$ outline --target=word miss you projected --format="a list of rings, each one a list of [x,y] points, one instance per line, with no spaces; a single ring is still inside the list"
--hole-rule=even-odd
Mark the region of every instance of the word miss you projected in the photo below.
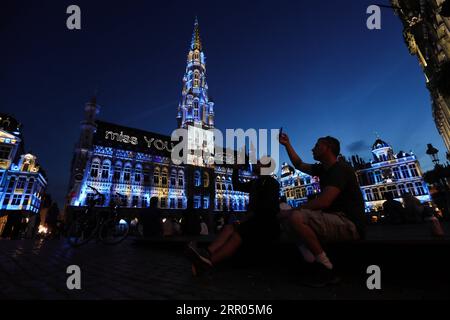
[[[175,146],[176,142],[171,142],[171,137],[158,134],[121,126],[100,121],[97,121],[97,129],[95,134],[93,143],[98,146],[109,147],[125,150],[169,157],[174,146]]]

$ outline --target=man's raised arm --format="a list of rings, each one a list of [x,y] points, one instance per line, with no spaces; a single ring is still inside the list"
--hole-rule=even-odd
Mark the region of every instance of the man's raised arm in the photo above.
[[[283,145],[285,146],[286,150],[291,161],[295,168],[307,174],[312,175],[312,165],[304,162],[303,161],[296,152],[292,146],[290,142],[289,138],[287,134],[282,133],[279,138],[279,142]]]

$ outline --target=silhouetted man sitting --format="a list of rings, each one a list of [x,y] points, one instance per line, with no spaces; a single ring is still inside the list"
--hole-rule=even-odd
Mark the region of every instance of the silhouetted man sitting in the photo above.
[[[249,182],[244,183],[239,181],[238,170],[236,166],[233,171],[233,184],[234,190],[249,193],[249,199],[248,214],[246,218],[238,224],[229,224],[224,227],[222,231],[209,247],[205,250],[198,249],[195,243],[189,243],[187,251],[188,256],[192,261],[192,271],[194,276],[228,258],[234,255],[243,244],[261,247],[279,238],[280,232],[280,228],[277,216],[279,209],[279,184],[272,176],[266,175],[261,175],[261,168],[259,163],[256,167],[257,178]]]
[[[338,140],[332,137],[319,138],[312,151],[314,159],[320,162],[319,164],[307,164],[297,155],[286,134],[281,134],[279,138],[281,144],[285,146],[290,159],[295,167],[306,174],[319,177],[320,181],[321,192],[317,198],[309,201],[298,209],[282,212],[282,216],[294,230],[304,244],[300,249],[306,261],[313,264],[315,272],[311,274],[309,278],[304,280],[306,284],[316,287],[337,283],[339,280],[334,271],[333,265],[322,248],[322,243],[331,242],[358,240],[364,237],[365,231],[364,201],[357,180],[356,175],[352,167],[346,163],[338,160],[340,152],[340,144]]]
[[[393,194],[390,192],[385,192],[384,196],[386,200],[383,204],[383,207],[384,213],[390,223],[395,224],[400,224],[405,222],[405,210],[402,205],[399,201],[394,200]]]

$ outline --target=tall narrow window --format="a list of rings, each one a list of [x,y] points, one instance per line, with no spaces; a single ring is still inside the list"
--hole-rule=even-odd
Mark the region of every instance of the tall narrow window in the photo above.
[[[178,185],[181,189],[184,185],[184,173],[181,169],[178,173]]]
[[[162,171],[161,179],[162,181],[162,186],[167,187],[168,185],[168,172],[167,168],[164,168]]]
[[[20,177],[18,180],[16,188],[18,190],[23,190],[25,187],[26,182],[26,178],[24,177]]]
[[[414,164],[410,164],[409,167],[411,174],[412,177],[417,177],[419,176],[416,165]]]
[[[425,193],[423,185],[421,182],[416,182],[415,184],[417,192],[417,193],[420,197],[420,195],[425,195]]]
[[[201,178],[200,173],[199,171],[195,171],[194,176],[194,184],[197,188],[198,187],[201,185]]]
[[[97,178],[99,173],[100,161],[101,160],[95,159],[94,159],[91,166],[91,170],[90,174],[92,178]]]
[[[401,166],[401,168],[402,174],[404,179],[406,179],[410,177],[407,166]]]
[[[14,189],[15,185],[16,179],[15,177],[11,177],[8,185],[7,191],[8,193],[12,193]]]
[[[132,164],[128,163],[125,165],[124,172],[124,181],[130,181],[131,175],[131,165]]]
[[[140,183],[141,181],[142,167],[140,165],[136,165],[135,170],[135,181],[136,183]]]
[[[25,192],[25,193],[30,194],[32,191],[33,186],[35,181],[34,178],[30,178],[27,185]]]
[[[175,169],[171,171],[170,182],[170,186],[172,187],[176,187],[177,175],[177,173]]]
[[[150,172],[148,167],[145,167],[143,171],[143,174],[144,184],[148,184],[150,181]]]
[[[204,187],[207,188],[209,187],[209,174],[206,172],[204,172],[203,179],[204,180],[203,183]]]
[[[104,179],[108,179],[109,177],[111,164],[109,160],[107,160],[103,162],[102,169],[102,178]]]
[[[160,184],[160,169],[159,167],[155,167],[154,169],[153,178],[153,183],[155,186],[159,186]]]
[[[119,181],[121,177],[122,164],[121,162],[117,162],[114,168],[114,174],[113,178],[115,181]]]
[[[398,167],[394,167],[393,170],[394,176],[396,180],[397,180],[401,179],[401,176],[400,171]]]

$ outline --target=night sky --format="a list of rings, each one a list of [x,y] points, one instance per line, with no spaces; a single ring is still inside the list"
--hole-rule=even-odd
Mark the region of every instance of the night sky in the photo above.
[[[443,158],[445,148],[432,120],[430,96],[425,86],[425,79],[416,57],[410,55],[403,40],[401,22],[390,9],[383,9],[382,30],[372,32],[366,28],[366,9],[373,1],[280,1],[110,1],[39,1],[1,0],[0,5],[0,62],[0,112],[10,113],[22,123],[27,151],[33,152],[48,174],[50,194],[62,204],[67,188],[74,145],[79,137],[79,124],[82,119],[84,105],[97,89],[101,120],[169,135],[176,126],[176,114],[195,16],[199,19],[201,35],[207,60],[207,77],[210,95],[215,101],[216,125],[219,129],[234,128],[284,128],[304,160],[313,162],[310,150],[319,136],[332,135],[340,139],[344,155],[358,154],[367,161],[371,157],[370,148],[376,137],[375,132],[394,147],[394,151],[415,151],[424,170],[431,169],[431,162],[425,152],[427,143],[432,143],[439,149]],[[71,31],[66,28],[66,8],[72,4],[80,5],[82,12],[82,31]],[[282,149],[282,160],[288,160]]]

